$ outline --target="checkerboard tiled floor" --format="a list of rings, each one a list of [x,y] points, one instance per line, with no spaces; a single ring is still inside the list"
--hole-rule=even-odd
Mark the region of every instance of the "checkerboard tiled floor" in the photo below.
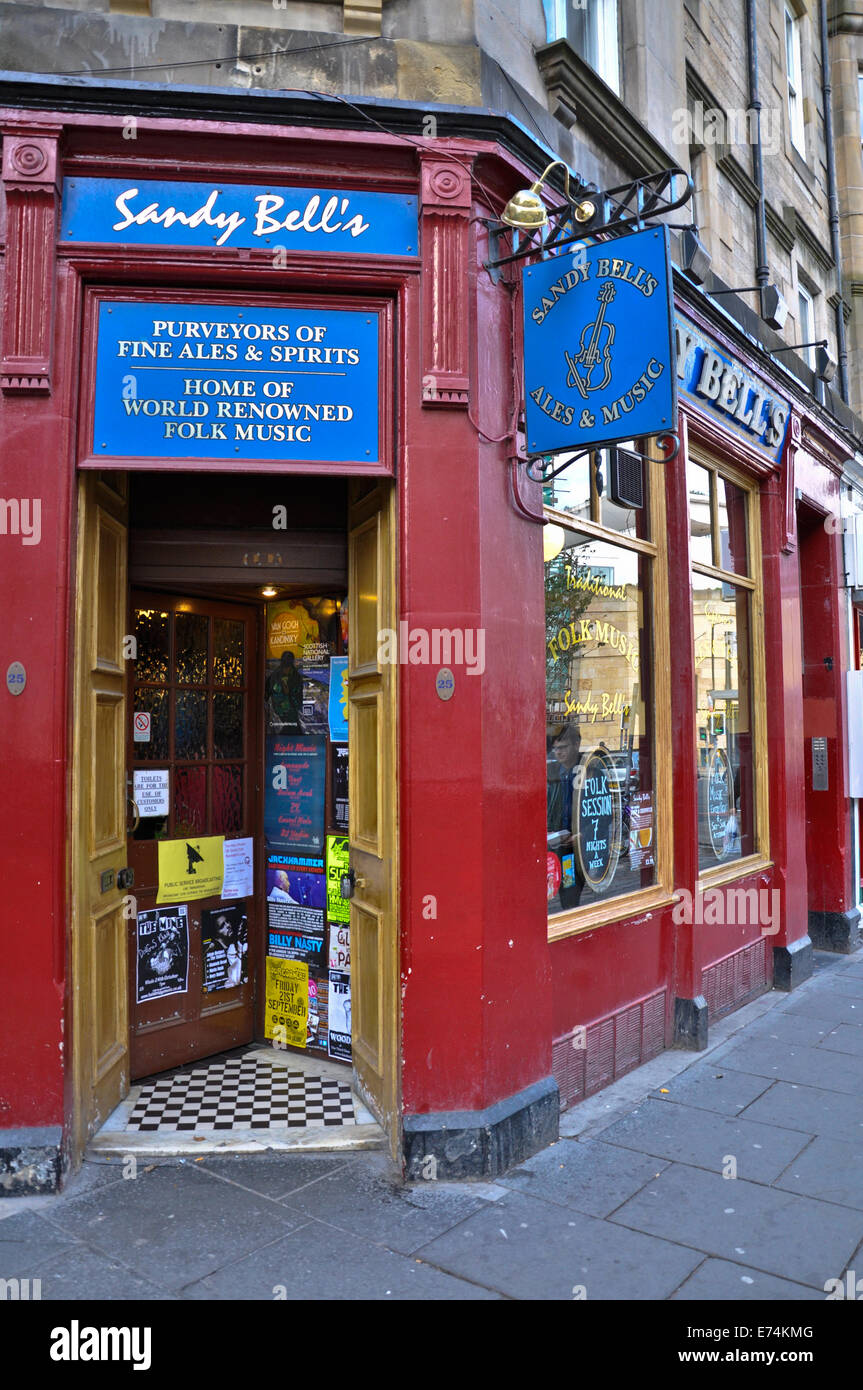
[[[335,1126],[357,1124],[349,1083],[271,1065],[250,1056],[215,1060],[189,1071],[169,1074],[144,1085],[126,1123],[126,1130],[148,1133],[269,1129],[283,1124],[292,1129],[312,1125]]]

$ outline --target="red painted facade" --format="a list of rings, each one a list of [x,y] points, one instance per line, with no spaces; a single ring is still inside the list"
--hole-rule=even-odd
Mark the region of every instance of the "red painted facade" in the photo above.
[[[4,862],[3,1008],[0,1012],[0,1131],[64,1125],[70,1112],[67,942],[71,687],[77,430],[88,409],[89,377],[80,375],[86,285],[111,285],[123,293],[161,289],[393,298],[395,466],[399,496],[399,616],[411,626],[485,628],[487,665],[481,678],[458,673],[456,698],[442,705],[428,667],[405,665],[400,672],[401,1083],[404,1114],[483,1110],[550,1075],[576,1027],[597,1025],[657,995],[660,1045],[674,1041],[674,1002],[703,996],[706,970],[754,946],[768,982],[775,950],[806,938],[809,908],[836,913],[852,907],[850,811],[844,788],[843,681],[849,658],[836,598],[841,575],[840,538],[817,525],[817,516],[838,511],[839,436],[794,411],[781,467],[773,468],[690,406],[681,407],[682,455],[656,471],[666,490],[670,615],[673,819],[674,889],[694,893],[698,874],[693,633],[689,591],[688,498],[683,462],[688,438],[760,479],[772,867],[734,886],[783,888],[780,933],[763,939],[757,926],[677,926],[672,904],[549,944],[545,906],[545,689],[542,530],[515,505],[510,471],[520,394],[517,276],[490,280],[485,223],[529,176],[505,149],[475,140],[439,141],[282,127],[140,118],[136,142],[122,142],[116,119],[97,114],[3,112],[6,186],[0,490],[3,498],[42,498],[41,544],[0,535],[0,669],[19,659],[28,669],[25,695],[0,694],[0,849]],[[402,261],[292,255],[288,269],[274,271],[261,253],[225,249],[199,252],[56,246],[61,177],[137,172],[144,177],[339,185],[415,192],[421,199],[421,257]],[[587,1091],[647,1055],[615,1025],[610,1062],[587,1049]],[[831,793],[812,793],[805,739],[828,736]],[[539,489],[521,485],[530,506],[539,505]],[[436,899],[436,917],[422,915],[428,896]]]

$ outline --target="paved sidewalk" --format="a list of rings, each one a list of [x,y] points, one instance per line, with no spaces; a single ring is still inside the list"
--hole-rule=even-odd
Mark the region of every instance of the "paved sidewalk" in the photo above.
[[[89,1162],[60,1197],[0,1200],[0,1278],[40,1279],[42,1300],[422,1299],[825,1300],[825,1282],[863,1266],[863,958],[819,955],[815,976],[791,996],[770,994],[715,1026],[708,1053],[667,1053],[562,1117],[562,1140],[493,1184],[395,1185],[387,1159],[379,1153],[187,1159],[139,1164],[135,1180],[122,1178],[122,1161]]]

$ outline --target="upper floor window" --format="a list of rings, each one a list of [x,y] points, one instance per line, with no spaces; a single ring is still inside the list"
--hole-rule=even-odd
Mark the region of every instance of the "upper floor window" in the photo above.
[[[792,142],[801,155],[805,156],[805,139],[803,109],[801,46],[800,31],[800,20],[787,4],[785,10],[785,39],[789,128]]]
[[[815,370],[815,349],[812,344],[815,337],[814,303],[812,297],[802,286],[798,285],[798,314],[800,338],[800,343],[810,345],[800,349],[801,355],[811,369]]]
[[[618,0],[545,0],[549,42],[563,38],[567,39],[579,54],[616,93],[620,93],[618,7]]]

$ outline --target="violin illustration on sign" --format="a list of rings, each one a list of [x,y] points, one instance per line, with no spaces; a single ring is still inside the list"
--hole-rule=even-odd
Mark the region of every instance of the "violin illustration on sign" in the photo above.
[[[606,321],[607,306],[615,299],[616,291],[613,281],[607,280],[601,286],[597,296],[600,307],[595,320],[585,325],[581,334],[579,352],[573,357],[565,350],[564,354],[568,369],[566,384],[579,390],[583,398],[587,399],[588,392],[605,388],[611,380],[611,349],[615,339],[615,325]],[[600,379],[593,381],[593,373],[600,365],[605,369]]]

